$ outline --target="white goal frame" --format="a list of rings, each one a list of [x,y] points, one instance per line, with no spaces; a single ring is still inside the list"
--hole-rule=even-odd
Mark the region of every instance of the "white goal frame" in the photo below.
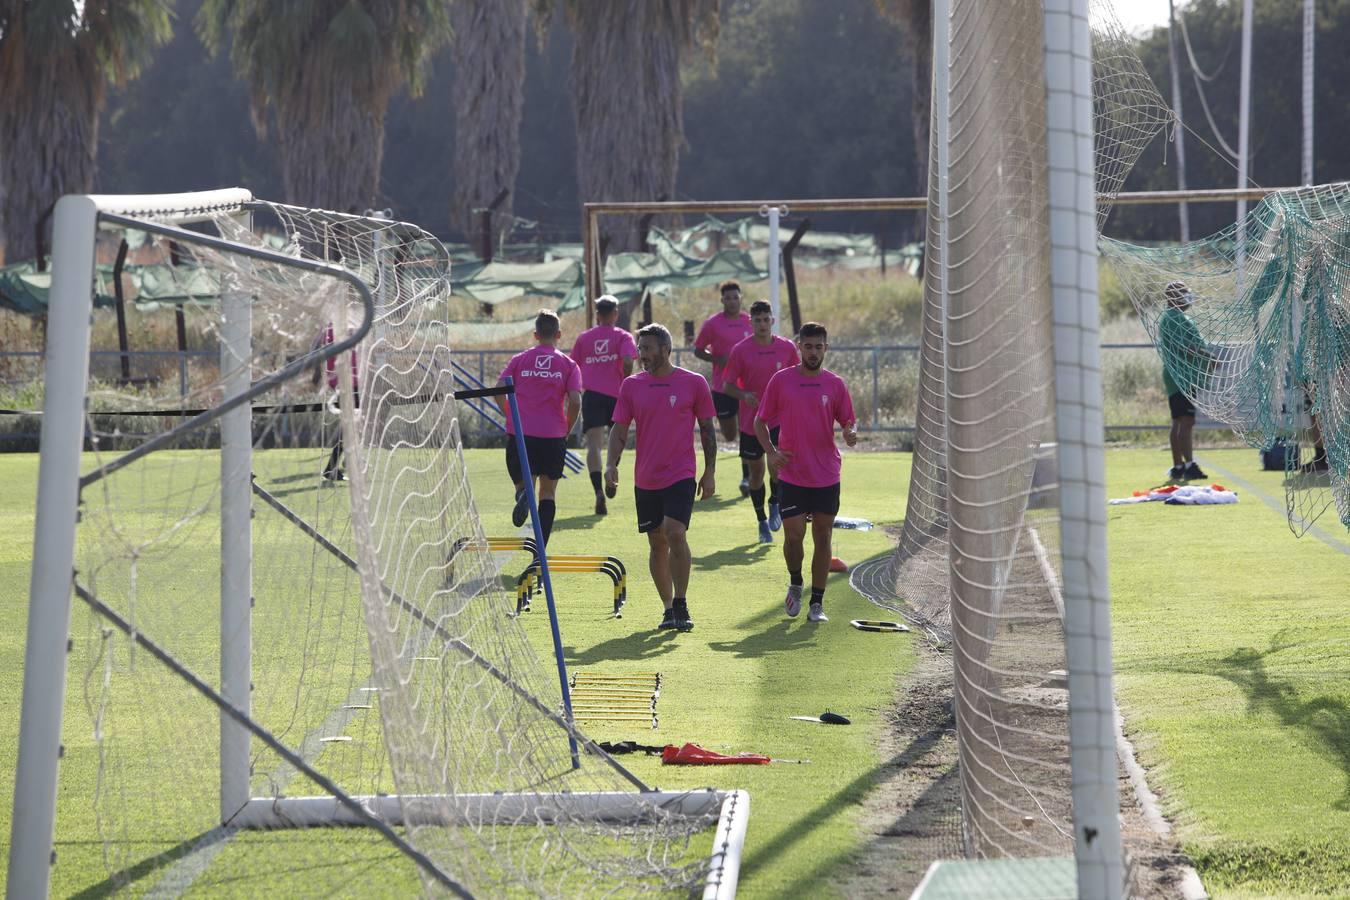
[[[364,306],[364,321],[350,335],[291,362],[269,379],[250,385],[251,302],[246,293],[222,293],[221,371],[227,374],[225,400],[204,416],[221,420],[221,668],[219,692],[182,667],[74,581],[97,232],[100,221],[177,234],[179,226],[227,216],[249,221],[255,197],[243,188],[201,192],[151,195],[68,195],[56,204],[53,223],[52,271],[34,544],[7,886],[8,897],[46,897],[52,868],[63,710],[66,688],[72,597],[75,593],[220,708],[220,823],[233,828],[273,828],[354,825],[373,826],[413,858],[421,856],[391,830],[405,824],[480,824],[491,814],[500,822],[547,822],[556,814],[571,820],[622,823],[648,818],[653,807],[692,816],[719,816],[703,897],[734,898],[749,814],[749,796],[742,790],[655,791],[649,788],[576,732],[571,722],[527,699],[637,787],[635,792],[458,795],[454,797],[351,796],[343,793],[249,719],[251,668],[252,540],[252,440],[249,401],[274,383],[355,346],[371,327],[376,303],[368,285],[345,268],[191,232],[181,232],[186,240],[343,280],[355,288]],[[334,793],[328,797],[250,798],[249,751],[252,738],[257,736]],[[467,897],[469,892],[432,865],[433,873],[449,891]],[[128,462],[155,447],[153,441],[123,458]]]

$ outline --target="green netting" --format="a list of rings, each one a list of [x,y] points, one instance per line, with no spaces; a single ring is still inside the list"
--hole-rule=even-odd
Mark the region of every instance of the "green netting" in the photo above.
[[[1212,237],[1181,245],[1144,247],[1103,238],[1101,246],[1139,312],[1161,355],[1168,389],[1180,389],[1200,411],[1228,425],[1253,446],[1263,449],[1284,445],[1289,523],[1296,534],[1302,534],[1333,504],[1343,525],[1350,527],[1350,235],[1350,184],[1343,183],[1271,193],[1241,221]]]

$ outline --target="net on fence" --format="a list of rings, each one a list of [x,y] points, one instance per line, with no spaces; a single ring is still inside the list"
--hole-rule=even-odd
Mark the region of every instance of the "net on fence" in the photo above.
[[[1292,531],[1302,535],[1331,508],[1342,525],[1350,527],[1350,185],[1342,183],[1273,193],[1251,209],[1242,221],[1208,238],[1177,246],[1145,247],[1104,239],[1101,245],[1154,340],[1171,381],[1206,414],[1230,426],[1254,448],[1285,447],[1287,517]]]
[[[90,403],[120,414],[88,416],[92,451],[83,481],[77,590],[90,610],[73,652],[69,733],[83,735],[66,753],[60,841],[98,848],[110,886],[154,894],[225,891],[291,896],[436,892],[565,896],[586,892],[686,891],[709,872],[705,829],[717,819],[716,803],[665,809],[640,800],[632,777],[568,730],[561,717],[558,674],[542,662],[515,618],[479,521],[460,442],[447,321],[448,261],[435,239],[407,224],[266,204],[252,214],[281,222],[287,256],[310,269],[244,252],[260,245],[247,216],[219,217],[214,224],[237,248],[175,236],[179,252],[216,277],[220,302],[201,305],[221,354],[219,366],[199,372],[184,402],[177,383],[93,392]],[[79,851],[57,862],[55,890],[82,884]],[[304,827],[338,822],[371,826],[343,831]],[[230,412],[222,404],[247,392],[249,403]],[[227,720],[226,702],[246,716]],[[369,316],[357,280],[373,301]]]

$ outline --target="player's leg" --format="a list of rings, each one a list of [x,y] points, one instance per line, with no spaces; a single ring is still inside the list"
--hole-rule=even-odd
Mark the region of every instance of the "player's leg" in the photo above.
[[[828,621],[823,608],[823,603],[832,557],[832,539],[833,525],[837,511],[836,505],[836,513],[813,512],[811,525],[813,542],[811,595],[808,610],[808,619],[813,622],[823,622]]]
[[[714,404],[723,441],[736,441],[740,432],[738,419],[739,405],[738,400],[722,392],[713,392]],[[749,470],[744,460],[742,460],[742,478],[739,488],[742,496],[749,496]]]
[[[584,434],[587,467],[596,500],[597,514],[605,514],[601,510],[604,505],[604,499],[602,477],[603,468],[602,463],[602,446],[605,440],[606,429],[603,425],[585,429]]]
[[[661,491],[641,488],[634,486],[634,495],[639,533],[646,534],[649,544],[649,572],[663,606],[663,616],[659,628],[674,628],[672,608],[673,588],[670,573],[669,551],[664,533],[661,528],[664,518]]]
[[[686,479],[671,485],[662,491],[663,507],[664,514],[661,527],[667,542],[672,589],[671,608],[675,627],[682,631],[692,630],[693,624],[688,607],[687,596],[691,567],[691,553],[687,540],[687,532],[692,516],[696,485],[693,479]]]
[[[804,539],[807,527],[806,515],[808,510],[805,505],[798,502],[798,494],[804,490],[783,481],[782,532],[784,537],[783,554],[789,577],[789,583],[784,602],[785,610],[788,616],[795,617],[800,610],[803,587],[802,567],[804,558]]]
[[[526,442],[532,473],[537,477],[538,491],[537,496],[540,526],[544,542],[547,547],[556,513],[555,495],[558,483],[562,479],[566,453],[566,438],[537,438],[526,436]]]
[[[528,517],[528,503],[516,439],[514,435],[508,435],[508,440],[505,455],[507,470],[513,484],[515,493],[515,502],[512,513],[512,522],[515,527],[519,527],[523,525]]]
[[[587,468],[595,496],[595,515],[607,515],[607,508],[602,480],[602,448],[607,436],[606,432],[611,424],[616,398],[593,391],[584,391],[582,402],[582,425],[586,447]]]
[[[749,493],[758,525],[758,538],[761,543],[772,543],[772,535],[764,505],[766,464],[763,450],[756,435],[744,432],[739,434],[740,444],[740,456],[743,464],[748,466],[749,474]]]
[[[780,481],[770,472],[769,478],[768,513],[768,523],[771,531],[778,531],[782,526],[782,521],[780,501]],[[770,436],[776,446],[780,437],[780,431],[778,427],[770,428]]]

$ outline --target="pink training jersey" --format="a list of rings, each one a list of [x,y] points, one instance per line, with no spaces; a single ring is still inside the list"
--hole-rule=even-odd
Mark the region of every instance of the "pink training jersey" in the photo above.
[[[834,425],[848,426],[854,424],[856,419],[849,392],[843,380],[833,373],[823,369],[813,374],[803,374],[799,366],[782,370],[770,379],[760,403],[757,417],[771,423],[776,419],[781,430],[778,445],[780,450],[791,455],[778,473],[779,479],[795,486],[813,488],[832,486],[840,481],[841,457],[834,440]]]
[[[750,316],[743,311],[737,318],[728,318],[720,312],[705,320],[695,341],[695,350],[708,348],[713,356],[728,356],[736,344],[753,334]],[[712,391],[721,392],[726,381],[725,368],[714,363],[712,369]]]
[[[583,332],[577,337],[571,352],[571,357],[580,367],[584,389],[614,397],[618,397],[620,385],[624,378],[623,359],[636,359],[638,352],[633,336],[627,331],[612,325],[599,325]]]
[[[800,360],[794,342],[780,336],[771,335],[770,343],[766,346],[759,344],[752,335],[733,346],[728,364],[724,371],[725,384],[732,384],[755,395],[757,399],[762,400],[765,388],[772,376],[781,370],[797,365]],[[739,419],[741,432],[753,434],[753,418],[755,411],[742,400],[739,405]],[[770,427],[776,425],[776,421],[769,421]]]
[[[500,374],[503,379],[508,376],[513,377],[522,425],[527,436],[549,438],[565,437],[568,431],[566,415],[566,398],[569,391],[582,391],[582,379],[580,369],[572,359],[551,345],[538,345],[514,356]],[[508,434],[514,434],[514,424],[508,414],[506,424]]]
[[[691,435],[696,420],[714,418],[716,413],[707,381],[701,375],[676,366],[670,374],[657,378],[644,371],[622,381],[613,417],[614,424],[637,423],[636,463],[634,483],[639,489],[656,490],[696,476],[696,462]]]

